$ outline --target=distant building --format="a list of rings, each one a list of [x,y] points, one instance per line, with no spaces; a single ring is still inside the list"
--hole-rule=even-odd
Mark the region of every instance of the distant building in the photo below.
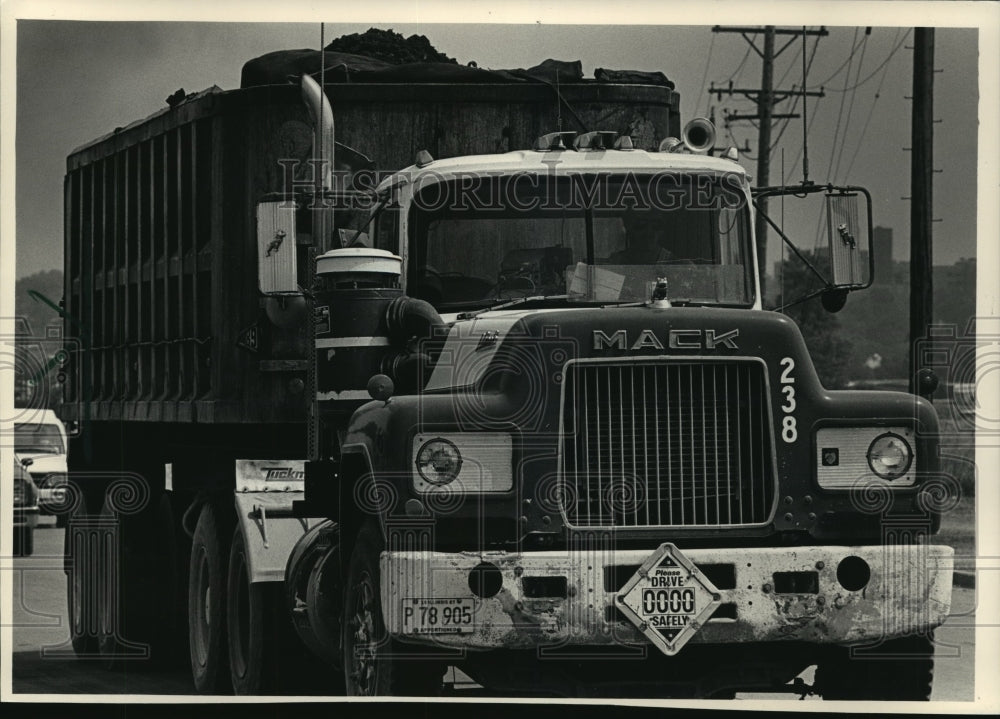
[[[875,274],[876,280],[880,285],[891,281],[893,274],[893,232],[892,228],[876,226],[874,230],[874,235],[872,239],[875,264]]]

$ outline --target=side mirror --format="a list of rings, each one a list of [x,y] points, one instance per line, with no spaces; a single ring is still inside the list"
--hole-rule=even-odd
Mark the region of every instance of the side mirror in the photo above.
[[[778,304],[773,308],[780,311],[820,296],[823,308],[829,312],[839,312],[845,305],[848,293],[869,288],[874,280],[873,231],[870,194],[863,187],[806,184],[798,185],[753,188],[754,205],[758,213],[793,253],[781,263],[782,277]],[[796,197],[797,206],[780,225],[768,216],[764,202],[769,198]],[[813,250],[798,247],[789,235],[812,242],[815,235],[816,241]],[[824,218],[826,229],[826,243],[821,242],[818,232]]]
[[[258,285],[261,292],[266,295],[294,293],[299,291],[297,272],[296,233],[296,212],[294,203],[286,200],[260,202],[257,207],[257,247]]]
[[[859,288],[869,285],[868,258],[863,257],[863,250],[870,250],[870,239],[863,236],[867,228],[862,228],[860,220],[859,193],[838,191],[825,194],[826,212],[825,211],[832,287]]]

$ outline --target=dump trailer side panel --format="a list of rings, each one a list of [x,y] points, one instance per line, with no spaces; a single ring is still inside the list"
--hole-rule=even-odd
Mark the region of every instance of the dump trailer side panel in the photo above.
[[[305,417],[301,384],[309,339],[304,326],[282,331],[266,319],[256,286],[255,204],[263,195],[312,182],[312,128],[297,86],[281,85],[222,92],[214,88],[80,148],[68,158],[66,185],[66,303],[71,333],[83,341],[68,373],[66,420],[224,424],[301,423]],[[379,170],[392,171],[410,164],[417,150],[427,149],[437,158],[529,147],[536,136],[559,128],[581,130],[608,129],[631,135],[637,147],[652,149],[668,134],[678,134],[677,95],[666,86],[589,83],[564,84],[559,90],[545,84],[328,84],[339,142],[367,154]],[[288,360],[277,372],[275,360]]]

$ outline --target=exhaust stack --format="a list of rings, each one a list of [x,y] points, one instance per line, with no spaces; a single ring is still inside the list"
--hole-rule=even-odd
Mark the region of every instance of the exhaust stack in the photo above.
[[[322,171],[320,175],[322,184],[317,190],[332,189],[332,174],[334,166],[334,155],[335,143],[334,120],[331,105],[324,91],[316,81],[305,73],[301,78],[301,90],[302,98],[308,109],[315,129],[315,133],[313,157],[321,162]]]

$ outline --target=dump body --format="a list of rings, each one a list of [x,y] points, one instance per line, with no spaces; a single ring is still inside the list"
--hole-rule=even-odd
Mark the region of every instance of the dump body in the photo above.
[[[281,331],[264,318],[256,284],[254,206],[263,195],[307,187],[312,181],[312,127],[296,85],[256,87],[227,92],[213,88],[76,150],[68,159],[65,186],[65,300],[72,335],[85,339],[68,373],[66,419],[225,424],[298,422],[304,419],[304,404],[293,380],[304,378],[308,339],[303,330]],[[564,123],[632,134],[637,147],[654,148],[664,136],[678,133],[677,97],[668,86],[591,83],[563,84],[558,93],[546,84],[342,84],[326,86],[334,108],[337,142],[368,155],[379,171],[393,171],[409,164],[417,151],[427,149],[437,158],[475,152],[488,153],[529,147],[535,137]]]

